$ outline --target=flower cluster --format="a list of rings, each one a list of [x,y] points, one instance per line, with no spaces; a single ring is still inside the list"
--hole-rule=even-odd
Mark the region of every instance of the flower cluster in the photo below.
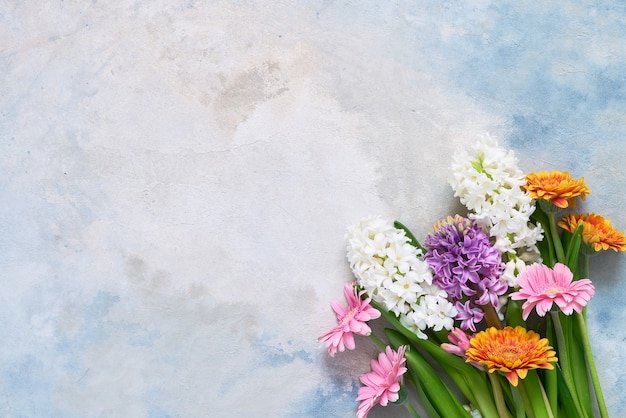
[[[582,200],[586,200],[586,195],[591,193],[584,181],[584,177],[578,180],[571,178],[568,172],[555,171],[549,172],[544,171],[540,172],[527,174],[527,184],[523,186],[530,194],[533,199],[537,199],[541,201],[547,201],[551,203],[556,207],[561,209],[576,205],[575,197],[580,197]]]
[[[527,330],[520,326],[514,328],[508,327],[501,329],[491,327],[476,334],[469,342],[470,347],[465,352],[468,362],[473,362],[486,366],[489,372],[499,371],[503,372],[508,381],[514,386],[518,386],[518,378],[525,379],[529,370],[540,368],[553,370],[553,363],[557,361],[556,354],[548,344],[548,340],[531,330]]]
[[[588,335],[585,310],[595,292],[589,273],[589,257],[605,250],[626,252],[626,236],[600,215],[567,213],[557,221],[557,212],[575,207],[576,198],[585,199],[591,192],[583,179],[571,178],[568,172],[555,171],[524,174],[518,167],[514,153],[499,146],[494,138],[484,135],[470,152],[459,151],[453,157],[451,186],[468,211],[467,215],[446,216],[436,223],[422,245],[403,224],[379,217],[367,217],[347,230],[347,257],[356,280],[344,286],[347,307],[337,302],[331,302],[338,324],[320,337],[331,356],[356,346],[355,335],[369,337],[382,352],[371,363],[372,371],[361,376],[357,417],[365,418],[375,405],[404,404],[414,418],[417,414],[407,393],[407,383],[413,387],[422,407],[429,416],[494,418],[516,416],[549,417],[592,417],[596,409],[602,418],[608,417]],[[367,322],[382,316],[388,324],[383,336],[374,335]]]
[[[448,299],[448,294],[439,286],[433,282],[433,276],[428,264],[421,257],[423,252],[411,244],[404,230],[396,228],[393,222],[379,217],[370,217],[349,228],[347,238],[347,256],[352,270],[360,285],[371,299],[385,307],[385,309],[395,314],[403,324],[411,329],[421,338],[426,338],[425,329],[432,328],[438,331],[444,329],[450,330],[453,326],[453,319],[458,313],[453,304]]]
[[[449,299],[454,302],[458,313],[456,318],[461,320],[461,328],[476,331],[475,324],[483,320],[483,312],[475,305],[498,305],[498,296],[502,295],[508,290],[508,285],[500,280],[502,269],[500,252],[490,243],[488,235],[481,229],[475,221],[457,215],[439,222],[433,227],[434,231],[426,237],[425,244],[428,250],[424,258],[435,272],[434,283],[438,285],[449,294]]]
[[[400,384],[402,376],[408,369],[404,366],[406,362],[405,354],[406,346],[400,346],[396,352],[391,347],[387,346],[384,353],[379,354],[378,360],[372,360],[371,365],[372,371],[361,376],[360,381],[364,386],[359,389],[357,401],[361,401],[357,414],[357,418],[362,418],[366,417],[371,408],[377,404],[385,406],[390,402],[396,402],[399,398]]]
[[[535,264],[529,267],[518,279],[519,291],[510,294],[511,300],[524,300],[522,318],[526,321],[534,307],[538,315],[542,317],[551,309],[553,303],[557,305],[565,315],[571,315],[573,311],[581,313],[583,308],[593,296],[595,291],[590,279],[582,279],[572,282],[573,274],[565,264],[557,263],[552,270],[545,265]]]
[[[347,348],[351,350],[355,349],[354,334],[359,335],[366,336],[370,335],[371,330],[367,323],[370,320],[380,317],[380,312],[373,308],[369,304],[369,299],[361,300],[364,291],[358,292],[355,286],[349,283],[344,286],[344,295],[348,303],[348,309],[344,308],[338,301],[333,301],[331,305],[336,314],[338,325],[334,328],[320,337],[320,341],[326,342],[329,354],[333,357],[337,351],[342,352]]]
[[[599,215],[592,213],[586,214],[570,214],[565,217],[557,224],[572,235],[580,224],[582,227],[582,238],[585,246],[583,250],[590,255],[603,250],[626,251],[626,238],[623,232],[617,231],[611,224],[610,220],[606,219]]]
[[[456,152],[453,157],[451,185],[455,195],[469,211],[469,218],[475,220],[494,239],[494,245],[503,256],[504,269],[503,278],[510,286],[514,286],[517,273],[523,271],[526,265],[540,260],[536,243],[542,239],[542,226],[530,223],[530,218],[536,208],[530,194],[521,188],[526,184],[525,174],[519,169],[514,153],[499,146],[495,138],[485,134],[473,147],[471,155],[464,151]]]

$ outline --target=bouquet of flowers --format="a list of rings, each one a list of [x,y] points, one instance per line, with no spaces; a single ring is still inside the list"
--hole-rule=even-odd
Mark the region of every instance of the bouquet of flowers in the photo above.
[[[413,416],[419,416],[410,399],[418,399],[422,409],[431,417],[530,417],[539,418],[608,416],[587,332],[586,306],[595,293],[589,277],[589,257],[603,250],[626,251],[626,237],[600,215],[570,213],[578,198],[583,200],[591,193],[583,178],[575,179],[566,172],[555,171],[524,174],[518,167],[514,153],[499,146],[495,138],[485,135],[467,152],[459,152],[453,156],[451,183],[455,195],[468,210],[467,216],[449,216],[437,222],[421,244],[401,222],[370,216],[347,230],[347,258],[356,279],[343,287],[347,306],[335,300],[331,305],[337,317],[338,325],[320,337],[331,356],[355,347],[354,335],[369,336],[382,352],[371,363],[372,371],[360,377],[357,417],[364,418],[375,405],[385,406],[390,402],[404,404]],[[374,335],[367,322],[380,317],[386,318],[388,325],[383,335]],[[408,397],[408,388],[414,389],[415,396]]]

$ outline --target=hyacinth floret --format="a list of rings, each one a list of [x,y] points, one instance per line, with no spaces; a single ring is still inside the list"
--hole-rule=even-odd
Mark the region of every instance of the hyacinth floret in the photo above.
[[[461,321],[460,328],[464,330],[470,329],[472,332],[476,332],[475,324],[480,322],[483,319],[484,315],[483,311],[481,309],[471,305],[469,300],[464,303],[457,301],[455,306],[456,306],[458,313],[456,317],[457,320]]]
[[[428,329],[432,329],[439,332],[443,329],[451,330],[454,325],[454,320],[458,314],[455,305],[448,300],[447,293],[435,284],[430,285],[426,284],[423,287],[424,295],[420,296],[418,303],[411,304],[411,308],[407,313],[400,315],[399,320],[405,327],[411,330],[422,339],[426,339],[427,337],[423,330]]]

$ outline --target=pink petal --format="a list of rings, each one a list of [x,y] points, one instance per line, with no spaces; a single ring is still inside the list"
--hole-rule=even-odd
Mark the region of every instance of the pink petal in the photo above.
[[[352,350],[354,350],[355,346],[355,343],[354,338],[352,333],[344,333],[342,339],[347,349]],[[343,351],[345,350],[341,350],[339,351]]]
[[[368,413],[374,405],[374,403],[370,400],[364,400],[359,406],[357,412],[357,418],[366,418]]]
[[[358,301],[356,297],[356,288],[350,283],[346,283],[344,286],[344,296],[350,307],[351,308],[355,306],[355,302],[359,302]]]
[[[348,311],[341,305],[339,301],[331,301],[331,306],[333,310],[336,314],[338,320],[341,321],[341,319],[345,316]]]
[[[531,304],[524,303],[523,306],[523,311],[522,316],[523,320],[526,320],[529,316],[534,306]]]
[[[381,366],[379,362],[373,359],[372,361],[371,359],[371,368],[373,372],[379,375],[387,374],[386,373],[386,372]]]
[[[391,370],[392,366],[392,364],[389,358],[390,356],[388,351],[386,355],[382,353],[379,354],[379,363],[382,368],[386,371]]]
[[[379,375],[370,372],[364,374],[360,376],[360,380],[363,385],[365,385],[366,386],[360,388],[359,391],[359,397],[362,392],[365,393],[365,389],[370,390],[374,390],[373,388],[377,387],[378,383],[377,379],[372,380],[373,376],[374,378]],[[358,397],[357,400],[361,400]]]
[[[542,317],[549,311],[553,304],[552,300],[548,299],[544,300],[542,300],[536,304],[536,310],[538,315]]]
[[[571,283],[573,278],[573,274],[569,268],[565,264],[557,263],[554,267],[553,272],[554,270],[554,276],[555,282],[563,287],[567,287]]]

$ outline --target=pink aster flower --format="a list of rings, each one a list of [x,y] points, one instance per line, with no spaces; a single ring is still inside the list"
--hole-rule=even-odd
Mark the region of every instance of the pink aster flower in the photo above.
[[[374,405],[379,404],[383,406],[387,405],[389,401],[394,402],[398,400],[402,375],[408,370],[404,366],[406,361],[405,354],[406,346],[400,346],[397,352],[393,350],[390,346],[386,346],[386,353],[379,353],[378,360],[374,359],[371,362],[372,371],[361,376],[360,379],[363,385],[358,392],[357,401],[361,401],[357,413],[357,418],[365,418]]]
[[[337,317],[338,325],[328,332],[319,337],[319,341],[325,341],[330,356],[334,356],[337,351],[342,352],[347,348],[352,351],[355,347],[353,334],[366,336],[371,333],[371,329],[365,322],[380,317],[381,313],[369,304],[371,298],[360,300],[365,291],[358,292],[352,283],[347,283],[344,287],[344,294],[348,304],[348,309],[344,308],[338,301],[331,302],[331,306],[335,312]]]
[[[564,314],[571,315],[573,311],[580,312],[594,294],[594,287],[589,279],[583,279],[572,282],[573,275],[569,268],[558,262],[553,269],[541,264],[533,264],[518,277],[519,291],[510,294],[512,300],[526,300],[523,304],[523,319],[526,320],[534,307],[539,316],[545,316],[555,302]]]

